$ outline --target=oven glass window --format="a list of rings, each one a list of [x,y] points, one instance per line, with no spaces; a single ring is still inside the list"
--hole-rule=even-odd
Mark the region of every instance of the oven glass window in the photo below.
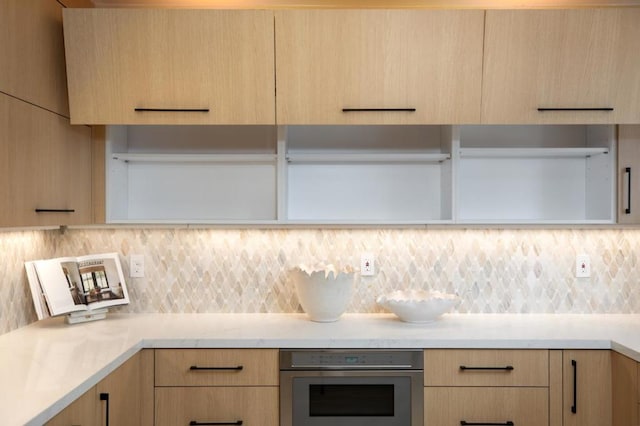
[[[355,385],[351,384],[310,384],[309,389],[309,417],[336,416],[371,416],[375,417],[388,416],[394,416],[394,385],[390,384]]]

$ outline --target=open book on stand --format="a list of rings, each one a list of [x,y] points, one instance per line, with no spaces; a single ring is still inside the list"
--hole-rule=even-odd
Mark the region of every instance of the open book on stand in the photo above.
[[[24,262],[38,319],[43,319],[47,317],[68,314],[67,322],[72,323],[81,322],[105,318],[108,306],[129,304],[129,298],[118,254],[113,253],[75,257],[68,257]]]

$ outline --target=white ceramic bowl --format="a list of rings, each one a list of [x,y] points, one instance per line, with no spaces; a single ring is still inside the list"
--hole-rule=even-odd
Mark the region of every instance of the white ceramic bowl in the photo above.
[[[320,271],[309,273],[295,267],[291,272],[291,276],[295,284],[297,294],[300,303],[305,312],[312,321],[321,322],[330,322],[337,321],[342,314],[346,309],[351,300],[354,284],[355,277],[354,273],[339,272],[339,273]]]
[[[435,291],[415,290],[408,290],[406,291],[395,291],[387,295],[384,295],[377,298],[377,303],[383,307],[391,311],[403,321],[414,323],[426,323],[434,321],[447,312],[459,301],[459,297],[454,294],[448,294]]]

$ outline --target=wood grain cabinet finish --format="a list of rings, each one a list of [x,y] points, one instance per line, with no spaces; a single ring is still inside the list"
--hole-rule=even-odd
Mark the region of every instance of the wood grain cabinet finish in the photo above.
[[[0,191],[3,207],[0,213],[0,226],[34,226],[91,224],[91,128],[84,126],[70,126],[68,119],[9,96],[0,93],[0,151],[2,155],[2,180]],[[36,212],[40,210],[63,210],[59,212]]]
[[[496,425],[539,426],[548,424],[548,388],[516,387],[426,387],[424,396],[425,406],[425,425],[451,426],[470,425]]]
[[[549,379],[549,350],[465,349],[429,349],[424,351],[424,413],[425,425],[454,426],[467,425],[549,425],[550,396]]]
[[[618,160],[618,223],[625,224],[636,224],[640,223],[640,125],[622,125],[618,127],[618,142],[617,146]]]
[[[640,36],[640,8],[594,8],[566,10],[487,10],[486,15],[482,101],[482,124],[536,124],[637,123],[640,119],[640,74],[640,56],[635,54]],[[538,108],[600,109],[609,107],[614,110],[539,111]]]
[[[156,350],[155,379],[156,386],[248,386],[252,385],[267,386],[278,386],[279,381],[278,358],[278,351],[273,349],[159,349]]]
[[[284,10],[275,12],[276,37],[277,117],[278,124],[384,124],[479,123],[484,10]],[[344,111],[342,109],[387,109],[387,111]],[[388,111],[390,109],[415,109],[415,111]]]
[[[161,387],[156,389],[156,397],[155,426],[189,425],[191,421],[200,424],[239,424],[248,425],[275,426],[279,425],[278,402],[278,387]]]
[[[180,10],[158,9],[66,9],[63,14],[67,68],[69,77],[69,96],[72,122],[86,124],[275,124],[274,34],[273,12],[263,10]]]
[[[86,426],[105,426],[109,425],[128,426],[153,426],[153,350],[144,350],[128,360],[48,422],[46,426],[67,426],[71,425]]]
[[[612,369],[611,352],[607,350],[563,350],[563,368],[563,426],[604,426],[612,424]]]
[[[100,414],[97,402],[97,394],[95,386],[94,386],[46,423],[46,426],[91,426],[100,424]]]
[[[424,360],[425,386],[539,386],[544,387],[548,386],[549,359],[547,350],[495,350],[491,349],[471,350],[431,349],[424,352]]]
[[[159,426],[170,425],[209,424],[234,424],[276,426],[279,424],[279,388],[278,349],[156,349],[155,357],[155,424]]]
[[[0,58],[0,91],[68,117],[69,113],[64,55],[62,20],[62,5],[55,0],[3,0],[0,4]]]

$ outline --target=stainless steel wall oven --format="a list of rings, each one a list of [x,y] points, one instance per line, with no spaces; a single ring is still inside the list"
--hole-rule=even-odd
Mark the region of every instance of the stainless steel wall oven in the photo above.
[[[419,350],[381,350],[375,349],[353,350],[300,350],[280,350],[280,408],[281,426],[423,426],[423,352]]]

